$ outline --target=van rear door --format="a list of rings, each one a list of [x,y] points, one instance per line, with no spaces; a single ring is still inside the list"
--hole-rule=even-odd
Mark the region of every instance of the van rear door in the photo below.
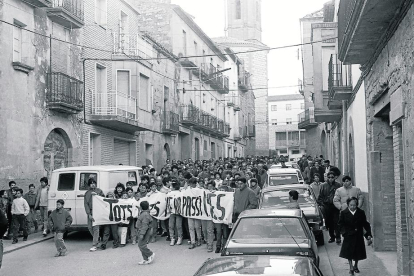
[[[96,171],[89,171],[91,172],[84,171],[80,171],[82,172],[78,172],[78,178],[76,182],[76,187],[75,191],[76,195],[76,222],[77,226],[86,226],[87,224],[87,215],[84,206],[84,196],[86,192],[89,188],[88,183],[89,178],[93,178],[94,179],[99,183],[98,174]]]
[[[49,210],[56,208],[56,200],[61,199],[65,200],[64,208],[70,212],[73,219],[73,222],[75,225],[76,221],[75,209],[76,203],[75,189],[76,177],[77,177],[76,172],[61,172],[56,174],[56,176],[51,178],[53,181],[57,181],[56,195],[53,197],[54,193],[50,194],[52,201],[52,206],[49,206]]]

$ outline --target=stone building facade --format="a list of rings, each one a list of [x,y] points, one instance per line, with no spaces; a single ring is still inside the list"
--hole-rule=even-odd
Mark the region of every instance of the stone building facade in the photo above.
[[[267,102],[268,90],[262,88],[266,88],[268,84],[268,65],[267,54],[268,56],[267,46],[261,42],[261,1],[237,0],[229,0],[227,3],[227,37],[215,38],[214,40],[222,46],[229,47],[235,52],[240,52],[252,50],[263,50],[250,53],[241,53],[237,55],[244,60],[245,69],[250,75],[249,81],[253,90],[255,98],[255,123],[256,131],[255,144],[255,155],[269,155],[269,146]],[[261,88],[259,91],[253,88]]]
[[[58,3],[53,4],[48,1],[35,1],[35,4],[12,0],[0,3],[0,19],[6,22],[0,25],[0,45],[2,52],[0,59],[0,89],[1,99],[0,106],[1,114],[0,119],[2,127],[0,151],[3,158],[0,162],[0,189],[8,188],[8,181],[15,180],[18,186],[26,190],[29,184],[33,183],[38,186],[40,177],[48,176],[53,169],[81,164],[82,109],[83,99],[82,69],[80,59],[82,38],[80,29],[84,24],[82,6],[76,6],[66,9]],[[65,9],[66,16],[56,17]]]

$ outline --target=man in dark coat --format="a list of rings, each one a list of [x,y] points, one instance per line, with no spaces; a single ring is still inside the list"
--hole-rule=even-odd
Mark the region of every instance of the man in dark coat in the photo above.
[[[313,183],[314,181],[314,177],[315,173],[318,173],[320,176],[320,181],[325,183],[326,179],[324,179],[324,177],[325,169],[322,167],[321,167],[319,162],[317,161],[315,161],[315,166],[311,168],[310,175],[310,183]]]
[[[317,200],[319,206],[322,206],[323,212],[325,219],[326,225],[329,231],[330,238],[329,243],[336,241],[337,245],[341,243],[341,239],[338,227],[339,211],[332,202],[334,198],[336,190],[342,186],[341,184],[335,181],[335,175],[332,171],[327,174],[327,182],[322,184],[320,187],[320,192],[319,196]]]
[[[358,205],[358,199],[355,197],[351,197],[346,201],[348,208],[341,211],[338,223],[340,232],[344,238],[339,257],[348,259],[350,267],[350,274],[359,273],[358,265],[358,261],[366,259],[366,252],[364,240],[364,236],[368,239],[370,245],[372,236],[370,225],[366,218],[365,212],[357,207]],[[354,260],[354,265],[352,265],[352,260]],[[366,232],[364,235],[364,228]]]

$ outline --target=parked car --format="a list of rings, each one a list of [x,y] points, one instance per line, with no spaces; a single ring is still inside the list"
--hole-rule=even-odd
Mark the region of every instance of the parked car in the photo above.
[[[311,258],[317,266],[319,263],[319,256],[315,238],[306,221],[302,211],[298,209],[256,209],[243,211],[233,227],[221,256],[244,255],[273,255],[296,256],[305,256]]]
[[[71,167],[59,169],[53,171],[51,177],[48,200],[48,208],[50,212],[56,208],[56,202],[59,198],[65,200],[65,208],[72,214],[73,222],[69,230],[87,230],[87,216],[84,207],[84,196],[88,188],[88,181],[91,177],[97,181],[97,187],[101,189],[105,194],[110,191],[113,191],[118,182],[125,184],[129,181],[136,187],[143,170],[139,167],[129,166],[93,166]]]
[[[324,222],[322,213],[317,203],[315,194],[309,185],[303,184],[296,184],[294,185],[270,186],[263,189],[261,193],[260,198],[259,208],[262,209],[276,209],[274,208],[282,209],[287,207],[289,203],[289,190],[295,190],[299,193],[299,197],[298,202],[300,207],[304,214],[309,226],[313,232],[316,239],[318,245],[324,245],[324,238],[322,228]]]
[[[213,276],[236,275],[258,275],[273,276],[282,275],[287,276],[292,275],[299,276],[297,275],[306,276],[323,276],[323,275],[319,268],[314,264],[310,258],[297,256],[296,257],[286,256],[268,256],[261,255],[257,256],[233,256],[208,259],[198,270],[193,276],[204,276],[209,275]]]
[[[281,185],[300,184],[304,184],[304,180],[300,170],[292,168],[284,168],[274,167],[272,166],[268,171],[268,180],[265,186],[277,186]]]

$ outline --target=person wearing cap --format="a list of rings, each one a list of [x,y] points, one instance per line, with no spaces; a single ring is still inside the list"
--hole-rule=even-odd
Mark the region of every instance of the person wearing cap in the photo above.
[[[88,229],[91,234],[93,237],[93,245],[90,249],[91,253],[97,250],[98,243],[99,237],[99,226],[93,226],[94,219],[92,213],[92,199],[94,195],[99,195],[97,196],[106,197],[101,189],[97,188],[97,184],[95,179],[91,178],[88,181],[89,190],[85,193],[84,198],[84,206],[88,219]]]
[[[54,234],[54,240],[57,251],[54,257],[65,256],[67,253],[67,249],[63,237],[64,234],[68,229],[72,223],[72,218],[69,212],[63,208],[65,203],[63,199],[59,199],[56,203],[56,209],[52,211],[51,215],[49,217],[48,221],[49,227]]]

